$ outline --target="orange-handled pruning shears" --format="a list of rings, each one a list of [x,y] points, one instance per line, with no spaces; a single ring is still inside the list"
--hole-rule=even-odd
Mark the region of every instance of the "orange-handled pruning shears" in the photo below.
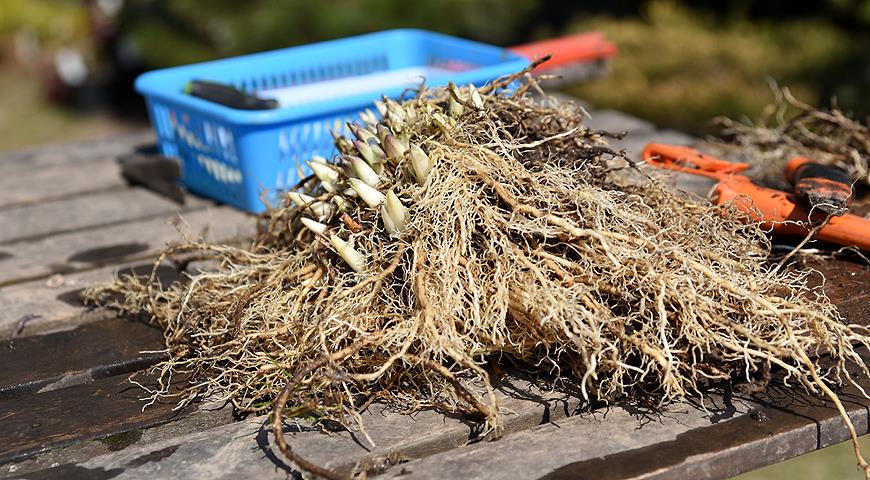
[[[643,149],[642,157],[648,165],[714,179],[719,181],[713,189],[712,201],[718,205],[730,203],[753,219],[761,222],[776,233],[787,235],[807,235],[813,225],[819,225],[828,217],[828,213],[820,210],[807,208],[796,194],[758,186],[741,173],[749,167],[744,163],[733,163],[704,154],[690,147],[651,143]],[[826,224],[815,233],[815,238],[842,245],[855,246],[864,250],[870,250],[870,221],[861,217],[847,213],[840,216],[830,216]]]

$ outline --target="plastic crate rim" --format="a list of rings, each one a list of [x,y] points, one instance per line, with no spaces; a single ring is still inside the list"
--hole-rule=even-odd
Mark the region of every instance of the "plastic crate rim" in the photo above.
[[[449,75],[449,79],[461,83],[469,83],[481,78],[493,79],[511,72],[520,70],[528,65],[528,59],[501,47],[434,32],[418,29],[394,29],[274,50],[149,71],[138,76],[135,81],[134,86],[137,92],[150,99],[157,99],[165,103],[184,108],[231,124],[248,125],[257,125],[282,123],[320,117],[350,110],[358,110],[373,103],[373,98],[370,92],[302,105],[262,111],[254,111],[235,109],[189,95],[180,92],[168,92],[160,86],[163,76],[193,67],[220,66],[240,57],[249,58],[276,53],[293,49],[309,48],[384,35],[402,33],[432,36],[453,41],[460,40],[478,48],[489,49],[503,59],[502,63],[482,67]],[[395,87],[379,93],[395,98],[407,89],[403,87]],[[426,84],[430,84],[432,79],[427,79]]]

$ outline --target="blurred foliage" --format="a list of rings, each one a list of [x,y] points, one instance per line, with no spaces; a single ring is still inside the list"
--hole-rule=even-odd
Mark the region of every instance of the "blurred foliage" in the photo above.
[[[844,18],[851,19],[853,22],[864,25],[870,25],[870,0],[827,0],[827,4],[834,9],[834,11]]]
[[[423,28],[500,44],[513,41],[528,16],[540,3],[536,0],[513,0],[509,6],[498,0],[435,0],[423,2],[411,2],[395,0],[332,0],[328,5],[307,0],[252,0],[245,2],[230,0],[177,0],[170,2],[134,1],[126,9],[131,34],[145,58],[151,65],[174,65],[210,58],[271,49],[399,27]],[[148,22],[136,21],[142,18],[154,19]]]
[[[147,125],[119,121],[105,113],[85,115],[46,102],[38,82],[34,82],[32,76],[20,70],[3,67],[0,71],[0,127],[0,151],[22,148],[45,143],[54,143],[91,138],[116,134],[135,129],[145,129]]]
[[[571,26],[572,30],[601,30],[619,45],[620,55],[614,62],[612,74],[607,78],[576,86],[569,91],[597,105],[625,111],[673,128],[696,133],[705,133],[711,130],[710,119],[719,115],[757,117],[772,98],[769,80],[790,87],[797,97],[812,104],[826,103],[831,95],[838,95],[840,106],[866,115],[870,110],[861,85],[870,85],[868,38],[848,32],[822,20],[793,19],[775,22],[763,20],[753,22],[743,19],[727,21],[668,2],[651,1],[638,18],[620,18],[597,16],[584,18]],[[858,68],[848,68],[851,62],[864,63]]]
[[[0,45],[8,45],[15,35],[36,39],[45,58],[61,45],[77,46],[90,64],[107,63],[112,47],[142,59],[135,68],[155,68],[241,54],[398,27],[419,27],[505,46],[582,30],[602,30],[621,47],[610,77],[567,89],[598,106],[618,109],[647,118],[660,125],[696,133],[711,132],[710,118],[721,115],[757,117],[772,97],[768,84],[770,80],[789,87],[802,100],[819,105],[836,95],[842,108],[864,116],[870,110],[870,47],[870,0],[668,0],[514,0],[509,2],[494,0],[335,0],[328,2],[291,0],[0,0]],[[86,3],[124,5],[115,21],[123,37],[122,42],[99,44],[89,26]],[[98,65],[91,70],[127,73],[115,83],[117,91],[132,90],[128,84],[138,71],[100,69]]]
[[[402,0],[334,0],[327,3],[307,0],[92,0],[98,3],[122,5],[120,24],[152,66],[157,67],[292,45],[397,27],[419,27],[502,45],[524,42],[534,37],[558,35],[572,18],[609,16],[632,19],[660,9],[660,0],[614,0],[607,2],[588,0],[424,0],[413,2]],[[707,24],[720,27],[724,24],[758,21],[775,23],[784,19],[807,18],[851,28],[870,27],[870,0],[738,0],[726,2],[719,0],[685,0],[679,3],[710,14],[704,16]],[[0,42],[21,29],[32,31],[45,45],[78,42],[87,37],[86,0],[2,0],[0,11]]]
[[[38,36],[43,42],[56,45],[85,37],[87,32],[87,15],[80,2],[65,0],[4,0],[0,9],[0,38],[11,36],[21,29],[28,29]]]

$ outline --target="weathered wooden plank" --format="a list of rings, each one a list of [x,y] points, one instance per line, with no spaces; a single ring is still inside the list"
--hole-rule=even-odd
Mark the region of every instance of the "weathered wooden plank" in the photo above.
[[[47,145],[36,148],[4,153],[0,154],[0,175],[6,175],[16,173],[23,173],[29,170],[79,164],[84,168],[89,162],[112,159],[135,148],[154,144],[155,136],[149,129],[134,133],[112,136],[90,140]]]
[[[515,397],[503,398],[503,405],[518,414],[507,418],[507,436],[497,441],[465,445],[472,429],[468,424],[430,411],[410,417],[378,410],[365,415],[368,436],[377,444],[371,447],[363,435],[340,432],[327,435],[311,430],[304,421],[287,439],[293,449],[308,459],[343,473],[361,465],[375,473],[386,469],[385,478],[550,478],[590,478],[613,479],[642,478],[724,478],[847,439],[847,432],[832,405],[788,389],[758,400],[737,396],[711,396],[705,400],[706,411],[696,404],[675,404],[657,412],[618,406],[590,411],[570,417],[564,413],[574,411],[575,404],[561,404],[546,395],[518,384],[517,392],[527,392],[525,400]],[[94,475],[111,472],[111,478],[208,478],[221,475],[284,479],[292,470],[273,446],[264,416],[236,423],[136,447],[43,471],[57,475],[78,472]],[[845,403],[859,432],[867,432],[867,400],[850,394]],[[159,463],[143,461],[161,452]]]
[[[0,173],[0,208],[8,209],[12,206],[63,199],[89,192],[103,191],[111,188],[124,187],[127,182],[122,178],[119,164],[112,158],[100,157],[84,165],[73,163],[21,172],[10,172]]]
[[[561,477],[552,474],[558,469],[577,461],[598,459],[654,444],[672,442],[681,434],[697,429],[709,428],[711,420],[700,411],[691,407],[671,407],[660,414],[644,413],[615,407],[560,420],[509,436],[495,442],[484,442],[410,462],[390,470],[384,478],[462,478],[466,479],[497,478],[536,479],[550,475],[554,478],[631,478],[611,474],[622,471],[626,466],[608,462],[606,466],[598,465],[598,472],[589,472],[571,477]],[[742,405],[733,414],[739,418],[746,416],[746,407]],[[633,462],[643,462],[648,459],[631,458]],[[725,423],[737,420],[722,419]]]
[[[168,242],[181,239],[180,233],[164,216],[110,226],[99,229],[89,229],[1,246],[0,251],[6,253],[0,257],[0,286],[32,280],[54,274],[62,274],[92,269],[100,266],[151,258]],[[215,207],[183,213],[182,218],[185,224],[195,235],[205,231],[207,238],[220,239],[249,236],[253,231],[254,223],[250,216],[229,207]]]
[[[141,188],[131,188],[101,192],[95,192],[87,195],[10,208],[0,210],[0,224],[5,226],[0,232],[0,245],[35,240],[46,236],[102,227],[146,218],[165,217],[177,212],[186,211],[202,208],[210,203],[193,196],[184,208],[167,199]]]
[[[109,311],[86,309],[79,296],[83,289],[96,283],[109,281],[117,275],[129,274],[150,275],[154,264],[153,260],[147,259],[129,264],[113,265],[69,274],[47,280],[41,279],[0,288],[0,340],[9,337],[15,329],[17,336],[31,335],[71,329],[81,324],[115,316]],[[177,277],[177,270],[173,265],[163,264],[158,269],[158,277],[164,282]]]
[[[796,267],[816,272],[809,277],[812,286],[821,286],[824,282],[824,291],[831,301],[838,304],[853,300],[859,297],[870,295],[870,266],[859,261],[854,262],[842,259],[831,259],[797,255],[794,260]]]
[[[92,475],[110,472],[118,478],[176,478],[184,476],[203,478],[216,476],[231,477],[284,478],[293,470],[282,461],[280,453],[273,449],[271,432],[263,426],[268,417],[261,416],[200,432],[131,447],[115,453],[43,471],[54,476],[76,472]],[[294,432],[286,434],[293,448],[312,460],[347,473],[359,462],[376,471],[386,467],[399,458],[416,458],[463,446],[473,434],[476,425],[457,418],[430,411],[424,411],[412,416],[402,415],[376,406],[364,415],[366,434],[341,431],[325,435],[300,419]],[[577,409],[577,402],[565,395],[543,392],[523,381],[509,380],[500,394],[506,414],[506,431],[514,432],[562,417]],[[141,460],[153,457],[155,452],[165,452],[158,464]],[[369,445],[366,435],[375,442],[376,446]]]
[[[849,434],[833,405],[793,391],[783,391],[783,397],[761,401],[733,398],[708,413],[692,405],[672,406],[659,413],[644,413],[619,407],[564,419],[509,436],[497,442],[480,443],[392,468],[384,478],[440,479],[445,478],[484,479],[490,478],[545,479],[549,480],[587,478],[606,480],[669,478],[722,479],[845,440]],[[861,433],[867,433],[867,399],[852,396],[847,405],[851,419]]]
[[[0,343],[0,392],[0,400],[30,393],[41,392],[87,382],[99,378],[128,373],[151,366],[165,355],[143,352],[161,350],[164,345],[162,332],[158,328],[149,326],[139,321],[113,318],[86,324],[71,331],[44,335],[18,338]]]
[[[143,411],[141,398],[144,392],[129,382],[126,376],[117,376],[95,380],[87,383],[0,401],[0,421],[4,427],[0,431],[0,463],[6,463],[51,448],[87,439],[110,435],[159,424],[177,417],[184,412],[173,411],[175,404],[157,403]],[[147,385],[154,382],[146,375],[140,375],[136,378]]]
[[[87,469],[77,469],[71,474],[59,474],[59,466],[82,463],[92,458],[117,452],[132,447],[136,448],[152,444],[171,438],[176,438],[205,431],[234,422],[232,410],[229,406],[220,406],[212,404],[200,404],[196,410],[165,423],[147,428],[136,428],[122,432],[79,441],[67,446],[63,446],[44,451],[0,465],[0,478],[17,477],[21,476],[32,480],[42,478],[52,479],[56,478],[77,479],[76,472],[81,472],[87,480],[95,477],[86,475]],[[256,441],[250,447],[256,449]]]

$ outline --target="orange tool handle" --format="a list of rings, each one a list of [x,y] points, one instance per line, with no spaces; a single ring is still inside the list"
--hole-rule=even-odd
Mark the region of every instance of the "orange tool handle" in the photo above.
[[[609,59],[617,55],[618,49],[615,43],[607,40],[601,32],[586,32],[557,38],[510,47],[510,50],[531,60],[537,59],[549,54],[552,58],[537,68],[534,72],[540,72],[578,63]]]
[[[826,218],[825,214],[816,211],[811,218],[808,210],[800,204],[797,198],[792,194],[755,185],[746,176],[736,174],[748,168],[747,164],[729,162],[703,154],[690,147],[651,143],[643,150],[642,157],[648,165],[720,180],[713,191],[713,202],[717,204],[732,202],[734,206],[777,233],[787,235],[807,235],[810,229],[794,222],[806,223],[810,220],[816,225]],[[826,225],[815,234],[815,238],[842,245],[852,245],[864,250],[870,250],[870,220],[850,214],[837,217],[831,217]]]
[[[648,165],[706,177],[721,180],[731,177],[747,169],[749,164],[729,162],[704,154],[693,148],[682,146],[653,143],[649,143],[642,152],[642,158]]]
[[[731,202],[739,209],[758,221],[762,221],[767,228],[772,228],[777,234],[804,236],[810,232],[805,225],[809,218],[815,224],[820,224],[828,215],[821,212],[814,212],[811,218],[808,209],[798,202],[794,195],[777,190],[760,187],[749,182],[740,180],[723,180],[714,189],[714,200],[716,204]],[[863,250],[870,251],[870,220],[851,214],[845,214],[841,216],[831,216],[826,225],[814,234],[814,238],[838,244],[855,246]],[[793,222],[803,222],[798,224]]]

